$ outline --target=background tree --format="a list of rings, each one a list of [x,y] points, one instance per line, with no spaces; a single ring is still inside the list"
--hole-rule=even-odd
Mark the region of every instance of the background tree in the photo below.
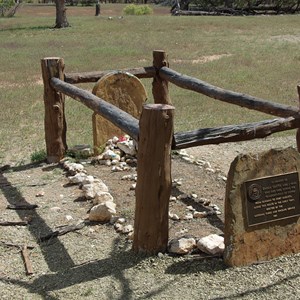
[[[13,17],[17,10],[20,4],[19,1],[9,0],[0,0],[0,17]]]
[[[65,0],[55,0],[56,8],[56,17],[55,28],[63,28],[68,27],[70,26],[67,20],[66,11],[67,9],[65,5]]]

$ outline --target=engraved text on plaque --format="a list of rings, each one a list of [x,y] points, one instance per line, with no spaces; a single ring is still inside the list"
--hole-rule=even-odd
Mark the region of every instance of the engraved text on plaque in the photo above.
[[[246,204],[246,209],[248,226],[252,226],[293,217],[300,216],[300,209],[299,186],[298,172],[293,172],[280,175],[261,178],[245,182]]]

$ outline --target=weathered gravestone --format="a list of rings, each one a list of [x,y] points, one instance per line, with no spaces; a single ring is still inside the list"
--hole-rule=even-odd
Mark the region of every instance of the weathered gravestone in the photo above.
[[[142,107],[147,98],[147,94],[143,85],[139,79],[133,75],[125,72],[112,72],[102,77],[96,84],[93,89],[93,94],[112,104],[135,117],[135,118],[139,118],[142,110]],[[98,114],[94,113],[93,116],[93,130],[94,146],[95,152],[111,138],[114,136],[121,136],[125,134],[120,129]]]
[[[271,259],[284,254],[296,253],[300,252],[300,211],[299,186],[300,154],[293,148],[275,149],[257,154],[244,154],[240,155],[232,162],[228,176],[226,191],[225,214],[225,245],[224,260],[227,265],[232,266],[237,266],[248,265],[252,263]]]

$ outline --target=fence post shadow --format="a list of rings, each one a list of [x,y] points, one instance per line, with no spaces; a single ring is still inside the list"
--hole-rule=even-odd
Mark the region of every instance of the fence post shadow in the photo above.
[[[70,267],[74,266],[74,263],[68,252],[62,243],[57,238],[54,243],[52,243],[50,247],[47,243],[40,243],[39,245],[42,251],[41,251],[48,266],[51,271],[56,271],[61,270],[62,266],[63,268]],[[11,182],[10,183],[1,171],[0,173],[1,189],[8,203],[13,205],[16,204],[16,200],[11,197],[12,192],[16,197],[14,198],[18,199],[19,204],[28,205],[30,204],[23,196],[19,189],[14,186]],[[30,215],[32,219],[31,223],[27,227],[30,233],[38,244],[41,232],[51,232],[52,230],[45,221],[39,214],[35,209],[30,210]],[[15,210],[21,220],[24,220],[28,215],[28,210]],[[56,259],[58,254],[60,259]],[[63,266],[61,261],[64,261]]]

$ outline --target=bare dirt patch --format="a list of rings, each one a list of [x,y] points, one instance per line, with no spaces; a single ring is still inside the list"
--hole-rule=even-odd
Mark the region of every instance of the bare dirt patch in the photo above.
[[[39,242],[40,238],[65,225],[76,224],[86,218],[91,203],[82,197],[78,186],[69,184],[64,170],[57,165],[34,164],[3,168],[0,174],[0,208],[2,221],[31,220],[29,226],[13,226],[1,227],[0,252],[0,286],[2,299],[82,299],[183,299],[299,299],[300,293],[299,284],[300,264],[299,255],[282,257],[272,261],[248,267],[228,269],[220,258],[209,258],[199,252],[183,257],[165,255],[158,257],[150,257],[134,254],[131,250],[131,242],[122,235],[118,234],[110,224],[87,224],[81,230],[56,237],[44,242]],[[198,198],[206,198],[220,207],[221,215],[214,215],[201,219],[170,221],[170,238],[180,235],[190,234],[199,237],[212,233],[222,234],[224,219],[224,206],[225,184],[221,177],[227,172],[229,164],[239,151],[257,151],[258,148],[294,145],[294,137],[263,140],[259,142],[240,143],[216,146],[205,146],[188,150],[197,158],[210,163],[214,173],[206,168],[189,163],[174,155],[172,161],[172,177],[181,179],[182,185],[173,188],[172,195],[196,193]],[[112,172],[110,167],[88,164],[84,166],[88,173],[102,179],[107,185],[117,204],[118,214],[126,218],[128,224],[133,224],[135,192],[130,189],[132,182],[120,179],[126,174],[131,174],[136,171]],[[212,208],[190,198],[170,202],[170,210],[182,217],[187,213],[187,206],[192,206],[201,211],[206,211]],[[7,244],[22,245],[26,244],[35,247],[28,252],[35,273],[27,277],[19,248]],[[8,204],[25,204],[27,203],[39,205],[35,210],[11,210],[6,208]]]
[[[195,59],[188,60],[184,59],[175,59],[171,60],[173,64],[174,63],[177,64],[186,63],[197,64],[201,64],[205,63],[222,59],[224,57],[229,57],[233,54],[217,54],[213,55],[205,56]]]
[[[270,39],[273,40],[274,40],[282,42],[296,43],[300,43],[300,35],[280,35],[278,36],[274,36]]]

